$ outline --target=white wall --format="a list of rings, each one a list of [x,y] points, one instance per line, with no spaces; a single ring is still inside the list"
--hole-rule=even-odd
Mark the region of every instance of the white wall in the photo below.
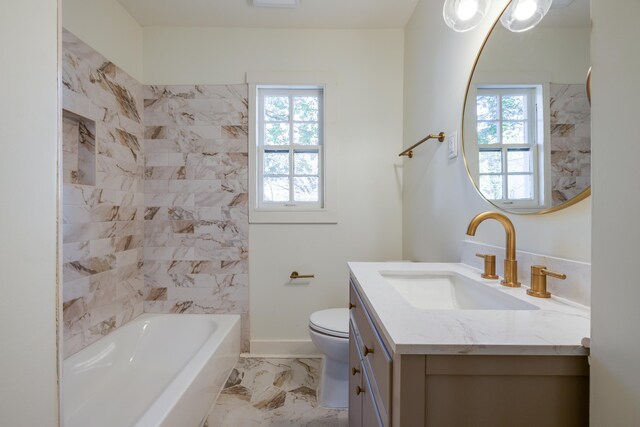
[[[638,338],[640,287],[638,276],[638,256],[640,199],[638,190],[640,183],[640,136],[638,121],[640,114],[640,84],[638,80],[640,31],[637,20],[640,15],[640,3],[636,0],[617,1],[614,8],[608,0],[592,0],[593,16],[592,51],[593,71],[592,77],[593,183],[592,337],[591,404],[591,425],[611,427],[636,425],[640,419],[640,342]]]
[[[64,27],[140,82],[142,81],[142,43],[143,37],[142,28],[117,0],[62,0],[62,23]]]
[[[400,159],[402,126],[403,30],[293,30],[182,28],[151,28],[144,29],[144,81],[148,84],[212,83],[244,83],[246,71],[328,71],[337,76],[340,111],[338,127],[335,133],[339,143],[339,223],[335,225],[279,225],[255,224],[250,226],[250,280],[252,352],[270,353],[314,351],[308,342],[307,326],[309,314],[315,310],[346,305],[348,298],[347,262],[401,259],[401,220]],[[293,284],[288,281],[292,270],[317,275],[309,284]]]
[[[404,146],[408,146],[429,133],[459,130],[466,86],[473,63],[488,29],[507,2],[502,0],[493,3],[488,16],[478,28],[466,33],[457,33],[447,27],[442,18],[442,2],[420,0],[405,31],[404,103]],[[454,160],[448,160],[445,144],[428,143],[415,150],[413,159],[404,161],[403,240],[404,258],[423,261],[458,261],[460,254],[460,242],[464,238],[468,222],[478,212],[495,209],[480,197],[467,176],[461,155]],[[590,198],[574,206],[555,213],[539,216],[509,215],[517,229],[518,249],[583,261],[590,261]],[[504,246],[504,232],[500,225],[487,222],[481,225],[475,239],[480,242]]]
[[[590,64],[590,27],[571,27],[567,28],[557,27],[538,27],[522,33],[514,33],[506,29],[501,25],[497,25],[486,45],[478,62],[477,70],[483,73],[500,72],[549,72],[552,83],[565,84],[584,83]]]
[[[0,193],[3,203],[0,225],[0,259],[2,275],[0,283],[0,426],[58,426],[57,350],[56,326],[57,314],[57,226],[56,222],[57,208],[56,168],[58,147],[57,49],[58,45],[57,0],[22,0],[4,3],[0,15],[0,62],[2,66],[0,116],[0,140],[4,149],[0,158]]]

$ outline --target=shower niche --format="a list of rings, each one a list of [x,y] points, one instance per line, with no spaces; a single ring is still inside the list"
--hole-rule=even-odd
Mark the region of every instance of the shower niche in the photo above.
[[[73,184],[95,186],[96,182],[96,121],[64,109],[63,109],[62,125],[63,133],[63,139],[62,143],[63,153],[63,182],[66,184]]]

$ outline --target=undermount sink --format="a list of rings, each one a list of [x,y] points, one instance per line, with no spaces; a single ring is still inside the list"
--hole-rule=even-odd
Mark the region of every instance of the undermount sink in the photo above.
[[[418,309],[431,310],[539,310],[537,306],[526,302],[453,271],[425,271],[407,272],[379,271],[383,278],[410,304]]]

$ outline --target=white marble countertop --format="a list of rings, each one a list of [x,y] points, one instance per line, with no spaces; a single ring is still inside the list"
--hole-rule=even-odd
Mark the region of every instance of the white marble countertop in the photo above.
[[[349,267],[359,293],[367,305],[371,315],[380,327],[379,331],[396,354],[468,354],[491,355],[587,355],[589,351],[581,345],[582,338],[590,336],[590,311],[587,307],[553,296],[549,299],[534,298],[526,294],[526,287],[510,288],[500,285],[498,280],[488,280],[480,278],[480,271],[466,265],[453,263],[359,262],[349,262]],[[452,271],[478,281],[480,285],[490,287],[537,306],[539,310],[427,310],[414,307],[381,275],[379,271],[415,272],[428,271]]]

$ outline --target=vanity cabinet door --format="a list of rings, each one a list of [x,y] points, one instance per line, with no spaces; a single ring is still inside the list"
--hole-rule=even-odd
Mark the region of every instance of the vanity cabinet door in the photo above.
[[[349,358],[350,362],[349,381],[349,427],[370,427],[383,426],[378,409],[375,403],[374,393],[359,352],[357,343],[358,339],[357,330],[356,331],[350,323],[350,337]]]
[[[355,331],[350,321],[350,328],[349,335],[350,339],[349,346],[349,408],[348,412],[349,424],[350,427],[360,427],[364,425],[362,422],[362,408],[363,394],[362,392],[358,393],[363,387],[363,383],[362,378],[363,374],[362,365],[357,347]]]
[[[375,404],[372,389],[369,384],[365,375],[364,382],[365,383],[364,392],[361,394],[362,398],[362,427],[383,427],[383,423],[382,423],[378,409]],[[351,427],[351,424],[348,425]]]
[[[351,310],[352,319],[357,335],[355,341],[359,347],[364,367],[368,372],[374,392],[377,406],[380,410],[382,418],[385,420],[385,425],[390,425],[392,374],[392,359],[389,352],[381,338],[377,328],[370,316],[365,305],[355,289],[352,283],[350,299],[354,306]]]

